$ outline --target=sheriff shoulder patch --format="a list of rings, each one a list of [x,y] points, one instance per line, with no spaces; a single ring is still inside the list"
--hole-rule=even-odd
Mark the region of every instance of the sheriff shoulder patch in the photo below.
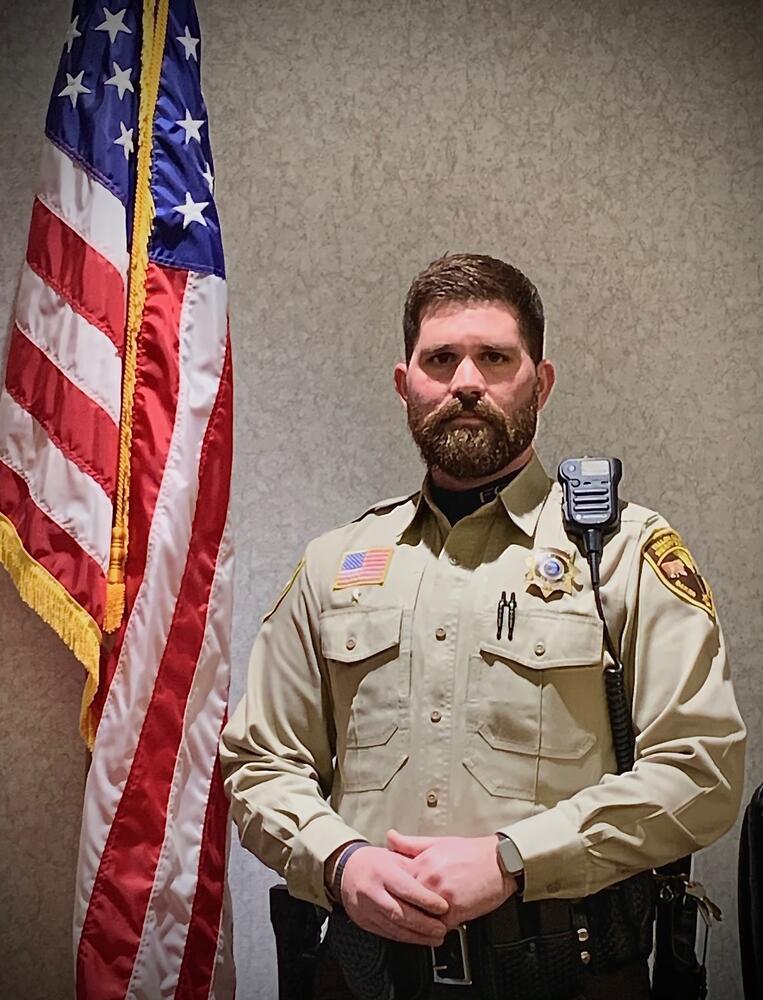
[[[713,597],[709,586],[700,573],[691,554],[684,544],[679,534],[669,528],[662,528],[652,534],[642,549],[644,558],[650,564],[663,584],[677,596],[686,602],[705,611],[714,622],[716,614]]]
[[[292,587],[305,563],[305,559],[302,558],[293,572],[291,577],[281,592],[273,606],[263,618],[263,622],[266,622],[275,612]]]

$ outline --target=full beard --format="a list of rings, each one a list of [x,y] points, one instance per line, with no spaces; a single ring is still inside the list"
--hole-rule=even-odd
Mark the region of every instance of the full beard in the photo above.
[[[431,412],[409,399],[408,404],[408,424],[414,440],[428,468],[437,467],[456,479],[466,480],[483,478],[498,473],[525,451],[533,441],[537,427],[538,399],[537,385],[534,385],[530,399],[509,413],[503,412],[484,399],[480,399],[471,406],[457,398],[445,402]],[[478,416],[485,421],[482,425],[453,427],[447,422],[460,415]]]

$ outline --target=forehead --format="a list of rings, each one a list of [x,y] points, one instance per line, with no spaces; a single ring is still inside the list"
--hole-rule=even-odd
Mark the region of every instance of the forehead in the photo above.
[[[468,304],[454,303],[441,306],[426,313],[420,323],[420,330],[417,348],[422,351],[435,344],[482,343],[504,344],[510,346],[520,344],[520,333],[516,318],[507,306],[497,303],[478,303]]]

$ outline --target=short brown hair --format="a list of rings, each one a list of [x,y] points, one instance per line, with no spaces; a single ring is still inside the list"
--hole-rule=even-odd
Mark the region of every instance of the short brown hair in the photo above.
[[[413,281],[406,297],[403,319],[406,362],[409,362],[419,335],[421,322],[428,313],[450,303],[494,302],[507,306],[516,317],[519,329],[531,357],[536,365],[543,358],[545,321],[541,298],[535,286],[520,270],[505,262],[488,256],[475,254],[447,254],[431,262]]]

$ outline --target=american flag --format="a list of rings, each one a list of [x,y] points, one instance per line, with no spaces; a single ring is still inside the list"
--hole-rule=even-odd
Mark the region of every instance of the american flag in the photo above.
[[[371,548],[371,549],[345,553],[336,579],[332,589],[337,590],[359,585],[380,585],[384,583],[393,552],[390,548]]]
[[[227,710],[233,560],[228,513],[232,439],[232,382],[225,275],[206,110],[200,88],[201,42],[193,0],[77,0],[73,7],[47,116],[39,193],[35,199],[0,407],[0,555],[24,599],[59,632],[88,670],[82,723],[93,752],[85,794],[74,913],[77,997],[83,1000],[231,997],[234,985],[225,873],[229,823],[217,757],[217,741]],[[129,482],[124,617],[114,634],[103,640],[108,574],[118,482]],[[124,333],[138,274],[146,295],[139,322],[132,407],[122,405],[128,342]],[[146,266],[135,266],[141,243],[135,204],[140,199],[139,140],[149,152],[152,209]],[[132,431],[120,466],[120,432],[126,419]],[[150,105],[149,53],[154,61],[155,108]]]

